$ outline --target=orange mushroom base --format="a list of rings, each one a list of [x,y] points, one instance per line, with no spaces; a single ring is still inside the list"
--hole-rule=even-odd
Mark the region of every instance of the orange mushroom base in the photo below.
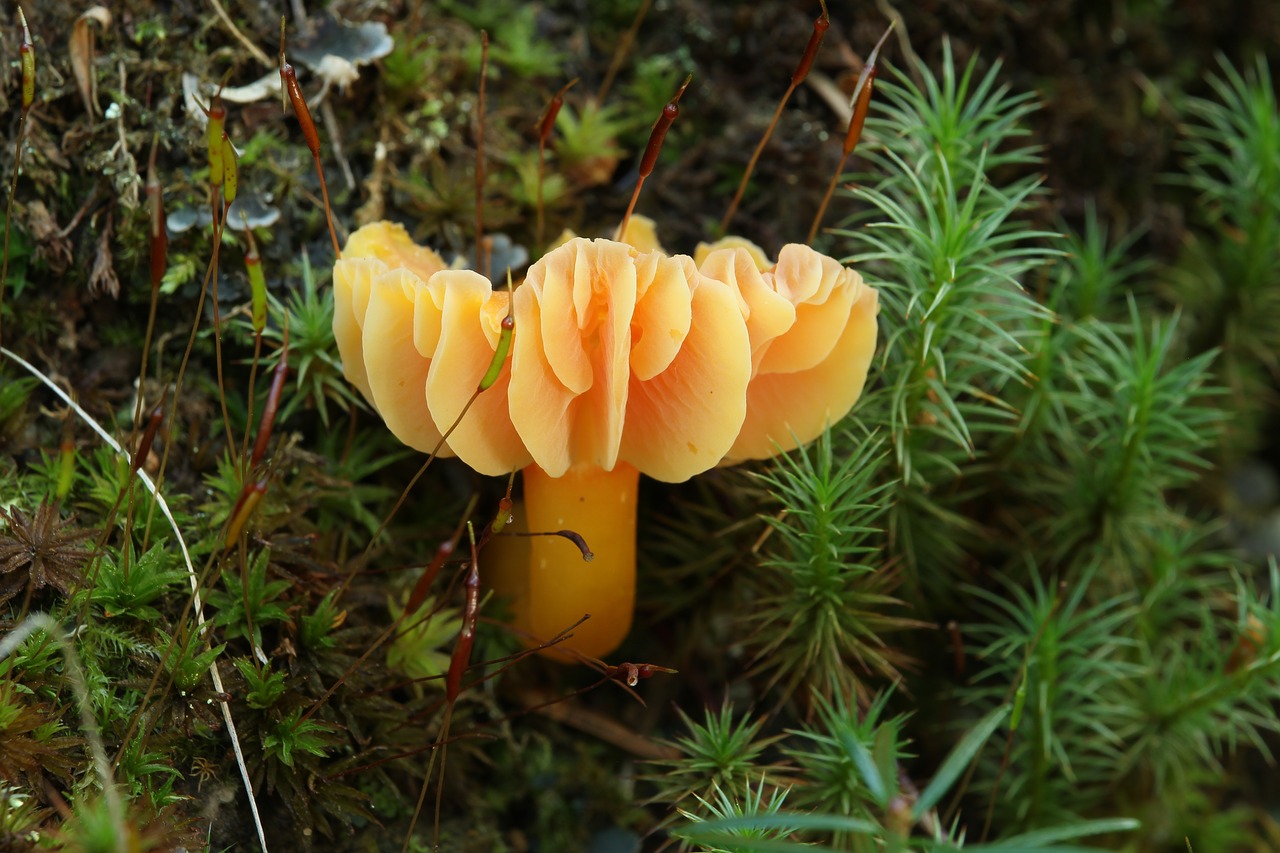
[[[524,504],[516,510],[516,530],[548,533],[568,529],[581,536],[593,555],[588,562],[575,544],[559,535],[496,539],[481,567],[496,592],[512,600],[513,625],[530,644],[541,644],[567,631],[572,635],[555,644],[555,657],[568,660],[576,657],[567,650],[594,657],[606,655],[622,643],[630,629],[635,598],[636,508],[639,470],[622,462],[609,471],[593,466],[577,466],[555,479],[533,464],[523,469]]]

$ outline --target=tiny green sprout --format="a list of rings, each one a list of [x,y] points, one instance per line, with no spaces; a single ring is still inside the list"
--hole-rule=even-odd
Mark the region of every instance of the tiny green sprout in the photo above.
[[[814,692],[814,717],[792,731],[785,751],[807,784],[794,792],[801,810],[844,815],[876,814],[884,810],[897,794],[899,761],[906,755],[906,741],[902,734],[906,716],[888,714],[891,690],[876,695],[864,709],[845,695],[835,694],[829,700]],[[848,828],[833,828],[832,837],[836,849],[849,849],[853,835]]]
[[[338,629],[346,621],[347,611],[338,607],[336,590],[331,590],[320,602],[312,613],[302,616],[298,622],[300,642],[303,648],[312,651],[320,651],[335,646],[335,641],[331,633]]]
[[[175,636],[171,639],[169,647],[159,649],[162,663],[172,677],[175,688],[181,693],[189,693],[197,689],[208,674],[210,666],[226,649],[225,643],[219,645],[195,654],[184,645],[184,641]]]
[[[478,391],[484,391],[496,383],[509,353],[515,326],[514,315],[514,302],[513,287],[510,269],[507,270],[507,282],[509,298],[508,305],[508,313],[501,322],[501,331],[499,339],[494,355],[486,372],[479,383]]]
[[[268,756],[279,760],[289,767],[294,767],[294,755],[299,752],[324,758],[330,730],[328,725],[311,720],[301,720],[302,709],[295,709],[279,721],[263,739],[262,744]]]
[[[128,618],[152,622],[161,619],[161,611],[152,605],[180,587],[187,577],[185,571],[171,565],[172,561],[168,552],[163,545],[154,545],[139,557],[135,558],[132,545],[127,543],[117,557],[108,552],[103,557],[97,579],[89,594],[90,600],[100,608],[104,617],[108,619]],[[208,670],[206,664],[196,672]]]
[[[437,609],[434,598],[426,597],[418,610],[424,615],[412,618],[387,647],[387,665],[404,673],[414,679],[438,678],[446,673],[450,661],[450,653],[444,649],[462,628],[461,614],[454,608]],[[407,610],[393,602],[391,609],[393,620],[399,619]]]
[[[235,661],[235,665],[244,679],[246,688],[245,699],[250,708],[257,710],[264,710],[273,706],[286,691],[286,678],[284,673],[271,670],[269,667],[258,668],[251,659],[242,658]]]
[[[634,128],[634,122],[623,114],[616,105],[600,104],[594,99],[588,99],[577,109],[570,102],[556,113],[555,127],[559,134],[552,145],[562,172],[569,178],[570,183],[578,187],[588,187],[607,183],[622,152],[618,142],[618,136]]]
[[[172,794],[171,787],[173,781],[182,777],[182,771],[173,766],[165,752],[145,748],[145,739],[137,738],[129,743],[122,751],[116,765],[116,771],[118,778],[127,784],[131,792],[135,797],[147,792],[167,796]],[[173,798],[175,802],[182,798]]]
[[[728,790],[718,784],[713,786],[707,797],[693,794],[706,817],[696,811],[679,809],[681,815],[691,822],[687,825],[671,830],[674,837],[697,843],[698,847],[711,853],[726,853],[733,850],[755,849],[749,846],[737,847],[745,840],[757,839],[764,840],[792,838],[797,827],[785,823],[772,821],[766,818],[784,815],[783,806],[790,789],[781,789],[772,785],[762,772],[759,781],[753,788],[750,778],[746,780],[740,797],[736,788]],[[752,825],[751,818],[761,818],[759,825]],[[724,843],[723,848],[711,842]]]
[[[736,720],[733,706],[725,700],[718,710],[704,709],[702,722],[695,721],[682,710],[676,709],[688,734],[667,743],[678,751],[679,756],[663,762],[662,773],[650,778],[660,786],[654,799],[674,803],[682,800],[690,793],[703,792],[710,796],[718,786],[740,795],[739,785],[754,773],[774,770],[760,762],[766,750],[779,740],[779,736],[762,736],[765,719],[740,716]]]
[[[289,620],[289,615],[280,597],[290,589],[290,582],[283,580],[269,580],[268,565],[270,552],[263,550],[252,558],[242,579],[236,572],[223,572],[224,590],[211,590],[207,600],[220,610],[215,621],[226,628],[224,637],[230,639],[241,637],[249,638],[255,650],[260,652],[262,643],[262,628],[269,623]]]
[[[333,330],[334,300],[332,288],[319,287],[306,252],[302,256],[302,287],[294,290],[283,303],[273,293],[268,296],[269,311],[274,320],[271,328],[265,330],[264,337],[281,342],[280,348],[268,361],[276,367],[285,356],[290,362],[289,369],[296,378],[295,393],[281,399],[278,420],[286,421],[301,408],[313,409],[326,429],[330,423],[329,403],[335,403],[342,409],[362,408],[363,403],[342,377],[342,368],[338,360]],[[283,344],[286,328],[289,336],[287,351]]]
[[[245,264],[250,283],[252,300],[251,315],[252,327],[256,335],[261,335],[265,327],[267,316],[267,292],[265,278],[253,234],[246,221],[245,230],[247,241],[245,253]]]

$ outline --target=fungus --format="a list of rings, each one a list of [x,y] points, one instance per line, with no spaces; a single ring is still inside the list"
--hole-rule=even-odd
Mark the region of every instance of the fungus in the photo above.
[[[358,79],[360,67],[387,56],[394,49],[394,41],[388,32],[386,25],[380,22],[352,23],[341,19],[331,12],[305,22],[303,34],[292,43],[290,52],[292,57],[316,72],[323,84],[320,100],[331,86],[336,85],[344,93],[349,85]]]
[[[585,563],[575,546],[555,536],[530,537],[523,556],[501,568],[500,590],[514,593],[515,625],[534,637],[548,639],[590,614],[564,646],[599,658],[618,646],[630,629],[634,599],[636,492],[640,474],[677,483],[719,464],[766,457],[808,441],[848,412],[863,387],[875,344],[877,295],[857,273],[803,245],[787,245],[772,265],[760,249],[737,239],[700,247],[696,257],[666,254],[658,245],[651,224],[638,218],[623,242],[567,236],[530,267],[514,294],[515,335],[497,384],[481,394],[442,450],[487,475],[523,469],[526,527],[535,533],[571,529],[587,540],[595,559]],[[473,272],[446,269],[437,254],[414,246],[401,228],[380,222],[355,232],[335,269],[335,333],[348,379],[361,390],[401,441],[421,450],[432,448],[462,410],[494,354],[509,296]]]

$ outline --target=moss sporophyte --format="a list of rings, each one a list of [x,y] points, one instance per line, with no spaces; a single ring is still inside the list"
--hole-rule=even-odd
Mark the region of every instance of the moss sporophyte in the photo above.
[[[636,489],[640,473],[677,483],[718,465],[768,457],[811,440],[850,410],[864,385],[876,341],[877,293],[854,271],[804,245],[786,245],[772,263],[761,249],[737,237],[698,246],[693,256],[667,254],[657,242],[651,221],[636,216],[618,241],[566,235],[533,265],[511,295],[473,271],[449,269],[434,251],[415,245],[401,226],[380,221],[354,232],[335,267],[335,333],[346,375],[404,443],[429,453],[457,420],[438,453],[457,456],[480,473],[497,476],[522,469],[525,493],[523,520],[529,531],[573,530],[584,538],[595,558],[587,563],[572,544],[555,537],[532,537],[496,553],[487,566],[492,584],[514,598],[515,625],[532,639],[547,640],[591,614],[561,647],[598,657],[615,649],[630,629],[635,589]],[[514,318],[514,338],[493,382],[463,414],[500,348],[507,316]]]

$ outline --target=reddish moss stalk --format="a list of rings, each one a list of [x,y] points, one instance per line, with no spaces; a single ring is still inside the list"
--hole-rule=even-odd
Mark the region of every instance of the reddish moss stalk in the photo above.
[[[148,318],[140,366],[134,415],[130,443],[134,442],[141,417],[150,346],[153,336],[160,288],[167,268],[167,239],[166,218],[163,200],[163,188],[156,173],[156,161],[158,149],[158,135],[153,141],[149,157],[145,190],[150,212],[150,227],[149,242],[151,291]],[[147,428],[154,438],[153,421],[158,424],[154,411]],[[135,465],[134,474],[139,469]]]
[[[283,92],[291,103],[308,148],[312,155],[320,184],[328,229],[330,234],[336,259],[341,259],[341,250],[333,220],[327,187],[320,154],[320,139],[309,109],[298,82],[294,68],[285,58],[285,40],[286,24],[282,15],[279,56],[279,72],[281,79]]]
[[[894,27],[892,22],[871,53],[864,67],[855,90],[853,111],[843,144],[841,160],[834,173],[807,235],[805,243],[812,244],[836,186],[849,158],[859,142],[867,114],[872,93],[874,79],[877,73],[877,63],[879,52]]]
[[[283,334],[282,347],[279,360],[273,372],[272,381],[248,466],[250,471],[257,466],[265,454],[273,430],[274,420],[278,411],[288,373],[288,331],[287,326]]]
[[[137,446],[130,464],[130,476],[136,475],[138,471],[143,465],[150,451],[159,428],[163,420],[163,402],[153,409],[149,416],[147,425]]]
[[[575,78],[562,87],[550,101],[537,125],[538,143],[538,166],[536,200],[536,234],[535,247],[539,249],[544,245],[544,200],[543,193],[546,145],[554,128],[556,119],[563,105],[565,93],[579,81]]]
[[[644,182],[652,172],[666,135],[679,113],[678,103],[693,78],[689,74],[672,98],[664,107],[658,119],[654,125],[639,166],[637,183],[630,200],[626,213],[620,223],[615,240],[621,240],[626,231],[626,227],[633,212]]]
[[[778,104],[772,119],[749,161],[730,205],[721,221],[719,230],[722,235],[726,232],[736,211],[758,161],[776,126],[785,107],[793,93],[809,74],[821,44],[830,25],[830,20],[825,0],[821,0],[822,15],[815,20],[809,41],[802,56],[793,73],[788,87]]]

